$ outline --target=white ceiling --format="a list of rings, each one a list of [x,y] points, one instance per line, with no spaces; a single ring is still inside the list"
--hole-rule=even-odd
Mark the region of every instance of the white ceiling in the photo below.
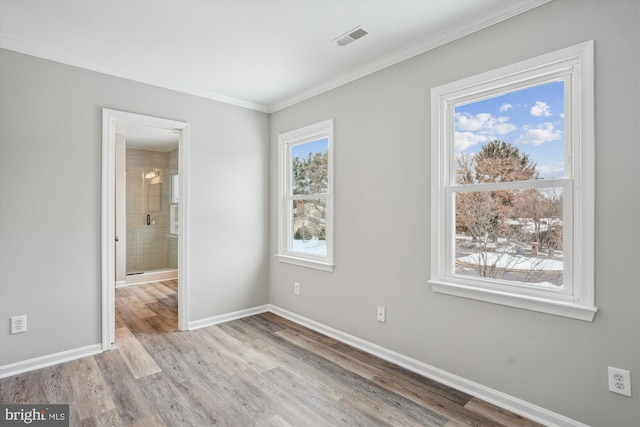
[[[0,0],[0,47],[262,111],[273,112],[536,7],[551,0],[175,0],[136,0],[122,1],[100,0]],[[347,46],[340,47],[332,40],[361,25],[369,34]]]
[[[136,124],[127,122],[124,129],[126,148],[139,149],[152,151],[167,152],[177,149],[179,144],[179,131]]]

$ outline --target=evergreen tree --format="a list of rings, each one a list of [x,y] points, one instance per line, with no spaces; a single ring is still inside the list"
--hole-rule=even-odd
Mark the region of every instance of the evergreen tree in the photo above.
[[[293,180],[293,195],[310,195],[327,193],[328,187],[328,152],[309,153],[306,158],[295,157],[292,161]],[[311,198],[294,202],[294,219],[294,239],[307,240],[313,237],[324,241],[326,231],[325,227],[326,211],[326,204],[324,199]]]
[[[497,277],[506,273],[505,269],[497,269],[495,264],[488,261],[490,252],[494,253],[493,259],[499,259],[505,252],[496,251],[497,247],[514,245],[523,246],[534,243],[539,248],[557,249],[562,247],[562,198],[548,189],[529,189],[525,190],[513,190],[458,192],[456,196],[456,232],[471,237],[479,260],[477,270],[481,277]],[[482,146],[477,154],[460,153],[456,158],[457,163],[456,180],[458,184],[494,183],[533,180],[539,177],[535,164],[526,153],[521,152],[516,146],[500,140],[493,140]],[[522,221],[533,221],[533,233],[524,229]]]
[[[482,146],[480,152],[474,156],[475,176],[476,181],[483,183],[521,181],[535,179],[539,176],[536,170],[536,164],[530,160],[528,154],[520,152],[519,148],[506,142],[498,140],[493,140]]]

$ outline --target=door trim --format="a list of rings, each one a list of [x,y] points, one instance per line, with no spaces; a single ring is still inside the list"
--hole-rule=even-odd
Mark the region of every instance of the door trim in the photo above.
[[[189,270],[187,253],[188,245],[188,173],[190,130],[189,123],[104,108],[102,112],[102,171],[101,256],[101,313],[102,350],[109,350],[114,339],[115,321],[115,135],[118,130],[123,130],[125,123],[130,123],[179,131],[179,211],[178,236],[178,330],[188,330],[189,317],[188,312],[188,274]]]

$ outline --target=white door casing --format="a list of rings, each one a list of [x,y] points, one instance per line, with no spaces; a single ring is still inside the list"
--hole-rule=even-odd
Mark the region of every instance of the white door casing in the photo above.
[[[179,131],[179,192],[180,196],[179,213],[178,236],[178,329],[188,330],[188,268],[187,245],[188,235],[188,171],[189,149],[189,123],[103,108],[102,113],[102,185],[101,270],[102,350],[109,350],[114,341],[115,331],[115,268],[115,204],[116,132],[122,132],[127,123]]]

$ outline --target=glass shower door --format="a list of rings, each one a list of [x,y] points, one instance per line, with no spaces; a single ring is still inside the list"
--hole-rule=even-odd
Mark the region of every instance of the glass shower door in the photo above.
[[[126,211],[127,245],[127,266],[126,271],[127,275],[140,274],[144,272],[144,252],[145,230],[146,225],[143,221],[142,212],[146,210],[144,203],[144,167],[132,167],[127,169],[126,190],[126,201],[127,207]]]
[[[127,235],[127,275],[140,274],[152,271],[177,269],[177,225],[178,219],[176,215],[177,195],[174,200],[173,187],[177,187],[177,170],[166,166],[156,166],[168,162],[156,159],[154,167],[146,166],[128,165],[126,187]],[[159,153],[156,157],[167,157],[166,153]]]

